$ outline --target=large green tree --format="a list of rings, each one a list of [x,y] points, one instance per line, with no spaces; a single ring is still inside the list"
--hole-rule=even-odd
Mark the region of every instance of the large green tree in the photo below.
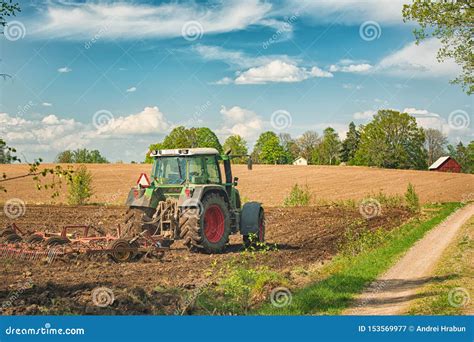
[[[333,128],[329,127],[324,130],[323,135],[321,142],[313,153],[312,159],[315,164],[328,165],[335,165],[339,163],[339,155],[341,147],[341,143],[337,133]]]
[[[430,36],[438,38],[441,42],[442,46],[438,52],[437,58],[440,62],[448,59],[452,59],[462,67],[462,73],[452,82],[461,84],[468,94],[472,94],[474,91],[474,5],[473,0],[434,0],[430,1],[422,0],[415,0],[410,4],[403,5],[403,16],[405,21],[410,20],[418,21],[420,27],[415,29],[414,33],[417,43]]]
[[[415,118],[407,114],[392,110],[379,110],[370,123],[362,127],[361,138],[358,149],[355,156],[355,163],[361,165],[375,166],[386,168],[423,169],[427,168],[426,158],[427,154],[424,146],[425,138],[423,129],[418,127]]]
[[[449,155],[453,158],[460,164],[462,168],[462,172],[467,173],[474,173],[474,141],[471,141],[467,147],[460,141],[456,146],[448,145],[448,149]]]
[[[341,161],[347,163],[351,164],[358,148],[360,140],[360,132],[358,131],[353,121],[349,125],[349,129],[347,133],[346,132],[346,137],[342,143],[341,151],[340,156]]]
[[[56,163],[77,163],[81,164],[94,163],[109,163],[107,159],[101,155],[101,153],[97,150],[90,150],[83,148],[85,149],[77,149],[73,151],[69,150],[64,151],[58,154],[56,158]]]
[[[285,152],[285,159],[284,163],[286,164],[290,164],[297,159],[300,155],[300,149],[295,139],[292,138],[290,134],[286,133],[280,133],[279,136],[280,143],[283,148]]]
[[[231,135],[226,139],[224,143],[223,148],[225,151],[230,150],[232,155],[247,155],[248,153],[247,142],[239,135]],[[246,162],[246,158],[233,158],[231,162],[239,164]]]
[[[285,152],[283,148],[280,143],[278,136],[274,132],[268,131],[261,134],[258,139],[254,147],[254,151],[252,152],[252,156],[253,160],[257,163],[266,164],[280,164],[284,163],[285,159]]]

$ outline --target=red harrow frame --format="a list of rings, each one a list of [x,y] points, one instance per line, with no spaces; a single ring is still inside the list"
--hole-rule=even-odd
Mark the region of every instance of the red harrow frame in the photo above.
[[[44,231],[30,231],[22,230],[14,223],[0,231],[0,257],[7,258],[16,258],[26,260],[34,260],[46,258],[49,263],[58,258],[74,259],[83,256],[90,257],[100,255],[108,255],[114,262],[127,262],[137,260],[143,257],[156,257],[161,258],[169,247],[163,247],[161,236],[152,236],[146,231],[131,239],[120,239],[121,233],[120,226],[118,226],[116,235],[108,235],[101,229],[88,225],[69,225],[62,228],[60,233],[56,233]]]

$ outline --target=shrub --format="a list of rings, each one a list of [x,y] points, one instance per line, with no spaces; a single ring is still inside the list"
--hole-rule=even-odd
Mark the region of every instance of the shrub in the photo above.
[[[79,205],[85,204],[89,200],[93,193],[92,186],[92,175],[87,169],[85,165],[80,165],[75,171],[69,183],[68,190],[69,195],[68,198],[68,204]]]
[[[301,187],[297,184],[295,184],[292,188],[289,195],[284,199],[284,206],[288,206],[292,207],[297,206],[304,206],[308,205],[311,199],[311,192],[310,194],[307,184],[303,187]]]
[[[418,212],[420,211],[420,207],[419,198],[415,191],[415,190],[414,186],[410,183],[409,182],[405,195],[405,199],[406,205],[411,212]]]

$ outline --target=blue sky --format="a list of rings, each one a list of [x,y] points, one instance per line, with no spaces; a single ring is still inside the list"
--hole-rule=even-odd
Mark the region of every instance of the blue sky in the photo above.
[[[229,134],[240,134],[252,145],[260,133],[266,130],[291,133],[295,138],[309,128],[321,132],[326,126],[333,126],[343,138],[349,121],[365,124],[377,109],[389,108],[411,112],[422,126],[442,129],[452,142],[472,140],[472,97],[467,96],[459,86],[448,84],[460,70],[453,62],[437,63],[435,56],[439,44],[434,38],[415,46],[412,31],[414,24],[402,22],[401,14],[402,1],[308,1],[285,0],[275,1],[250,0],[246,1],[145,2],[65,1],[21,1],[23,10],[10,24],[0,42],[1,54],[0,71],[14,76],[0,83],[0,135],[30,160],[38,156],[51,161],[60,150],[83,147],[100,149],[112,161],[142,160],[149,144],[158,141],[176,125],[207,126],[215,130],[223,141]]]

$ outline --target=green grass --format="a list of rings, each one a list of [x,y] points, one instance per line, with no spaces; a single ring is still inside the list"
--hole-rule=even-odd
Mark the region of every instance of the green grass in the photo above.
[[[419,293],[420,298],[416,299],[407,313],[414,315],[456,315],[474,313],[474,280],[474,218],[471,218],[462,228],[455,241],[447,249],[443,254],[440,261],[435,268],[433,275],[439,281],[431,282],[424,287]],[[451,300],[459,300],[450,303],[450,293],[451,295]]]
[[[305,287],[294,292],[292,303],[284,308],[275,308],[269,303],[264,304],[261,308],[255,311],[256,314],[271,315],[297,315],[320,314],[340,314],[351,302],[355,296],[359,293],[371,282],[395,263],[397,259],[428,231],[440,223],[458,208],[462,207],[462,203],[447,203],[429,207],[438,210],[429,212],[428,217],[422,220],[414,220],[390,232],[380,247],[365,251],[358,255],[354,256],[339,255],[320,271],[324,275],[323,279],[312,283]]]

